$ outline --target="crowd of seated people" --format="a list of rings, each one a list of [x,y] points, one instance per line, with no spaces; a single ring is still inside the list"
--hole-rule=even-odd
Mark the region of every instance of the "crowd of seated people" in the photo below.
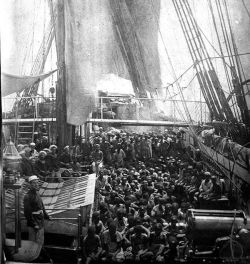
[[[68,175],[65,178],[72,176],[72,173],[69,173],[69,171],[74,172],[80,171],[78,165],[76,161],[74,161],[73,156],[69,153],[70,147],[66,145],[59,155],[57,146],[53,144],[39,151],[40,146],[39,144],[37,149],[35,143],[31,142],[30,145],[22,145],[24,146],[19,145],[17,148],[22,158],[20,166],[21,176],[27,179],[29,176],[36,175],[38,176],[40,180],[50,182],[59,182],[63,181],[64,175]],[[81,174],[77,174],[78,177]]]
[[[177,137],[169,139],[169,135],[159,135],[153,140],[153,135],[141,135],[133,134],[122,134],[105,138],[98,135],[93,138],[92,148],[103,151],[103,166],[98,168],[96,183],[94,211],[91,222],[86,235],[83,239],[83,263],[140,263],[144,262],[155,263],[173,263],[177,259],[183,258],[185,253],[180,251],[187,242],[186,233],[186,220],[187,210],[191,208],[202,208],[206,201],[218,200],[223,193],[223,182],[216,176],[205,170],[200,162],[194,162],[180,146]],[[109,158],[105,160],[105,151],[111,151],[111,163]],[[133,142],[134,156],[132,153],[130,143]],[[102,142],[109,148],[102,149]]]
[[[63,176],[64,171],[80,172],[82,164],[91,164],[89,173],[94,172],[96,176],[94,212],[86,236],[82,239],[83,257],[83,263],[109,263],[114,262],[141,263],[145,261],[153,263],[171,263],[174,259],[183,257],[179,250],[188,242],[185,235],[187,210],[191,208],[203,208],[208,203],[219,199],[225,193],[225,185],[221,179],[204,168],[201,162],[195,161],[189,157],[182,145],[180,135],[166,132],[159,134],[151,133],[145,134],[119,132],[111,133],[101,130],[84,143],[80,151],[79,145],[74,147],[65,146],[60,152],[55,144],[41,149],[32,143],[28,146],[18,147],[22,157],[22,176],[36,175],[42,180],[49,182],[67,180]]]

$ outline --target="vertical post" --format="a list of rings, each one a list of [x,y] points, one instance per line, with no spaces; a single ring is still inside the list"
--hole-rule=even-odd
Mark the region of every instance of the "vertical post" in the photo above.
[[[20,210],[19,193],[19,189],[15,189],[15,252],[18,252],[18,249],[21,245],[21,236],[20,231],[21,233],[20,226]]]
[[[204,118],[204,122],[207,122],[207,118],[206,120],[207,117],[206,116],[207,108],[205,104]]]
[[[38,106],[37,101],[37,96],[34,97],[35,113],[35,118],[38,118],[38,111],[37,104]]]
[[[77,247],[79,251],[81,247],[81,243],[82,229],[82,219],[81,214],[78,214],[78,236],[77,238],[78,242],[77,244],[79,245]],[[81,208],[80,206],[80,210],[81,212]]]
[[[173,101],[173,109],[174,121],[175,123],[176,117],[176,110],[175,112],[176,103],[177,102]]]
[[[17,144],[18,132],[18,130],[19,122],[16,122],[15,129],[15,136],[14,143]],[[18,114],[19,100],[18,101],[19,96],[18,98],[19,94],[16,98],[16,114],[15,112],[16,116],[16,119],[18,119]],[[21,103],[21,98],[20,101]]]
[[[77,244],[77,256],[78,254],[77,260],[77,264],[83,263],[82,262],[81,246],[82,242],[81,244],[82,232],[82,225],[81,214],[78,214],[77,223],[78,221],[78,229]]]
[[[82,125],[80,125],[80,150],[82,150]]]
[[[58,80],[56,88],[56,118],[57,124],[58,146],[61,147],[72,144],[72,126],[67,124],[67,115],[66,92],[66,76],[65,53],[65,23],[64,4],[64,0],[58,0],[57,9],[58,16],[56,22],[56,37],[58,68],[59,68],[58,75]]]
[[[88,124],[89,123],[85,122],[84,127],[85,140],[87,143],[88,139],[88,135],[89,137],[88,132]]]
[[[103,98],[101,96],[101,119],[103,119]]]
[[[91,135],[89,134],[93,132],[93,126],[91,122],[89,123],[87,124],[89,124],[87,132],[89,133],[88,136]],[[89,118],[92,118],[92,111],[89,115]]]
[[[5,240],[5,230],[6,218],[5,195],[5,191],[3,185],[3,178],[2,169],[0,172],[0,260],[2,259],[3,255],[3,250],[2,252],[3,246],[3,244]],[[0,153],[1,159],[2,162],[2,152]],[[3,144],[1,143],[0,143],[1,145]]]
[[[18,98],[20,97],[16,97],[16,120],[18,118],[18,114],[19,102]],[[20,99],[20,104],[21,102],[21,97]]]
[[[20,249],[21,245],[21,222],[20,207],[20,188],[18,188],[17,193],[17,201],[18,199],[17,203],[18,219],[18,232],[19,230],[18,235],[18,246]]]
[[[13,191],[15,192],[15,252],[18,252],[18,217],[17,202],[17,190]]]
[[[139,120],[139,107],[137,103],[136,104],[136,119]]]
[[[201,116],[200,120],[201,118],[201,122],[203,122],[203,118],[202,107],[202,103],[200,103],[200,108]]]
[[[50,144],[52,144],[53,140],[53,138],[51,136],[51,122],[48,122],[48,139]]]

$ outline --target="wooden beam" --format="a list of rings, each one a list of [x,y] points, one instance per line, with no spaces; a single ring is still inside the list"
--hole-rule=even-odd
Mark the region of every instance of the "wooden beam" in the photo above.
[[[90,119],[85,122],[90,123],[104,123],[117,124],[133,126],[168,126],[183,127],[187,127],[191,124],[185,122],[181,122],[165,121],[160,121],[142,120],[130,120],[112,119]]]
[[[39,122],[55,122],[56,120],[56,118],[35,118],[35,121],[34,118],[22,118],[24,119],[20,118],[21,119],[17,118],[19,119],[2,119],[2,124],[8,124],[20,122],[25,123],[34,122],[32,121]]]

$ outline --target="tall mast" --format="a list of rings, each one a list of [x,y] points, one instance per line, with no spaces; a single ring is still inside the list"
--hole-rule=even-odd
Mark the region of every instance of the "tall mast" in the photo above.
[[[67,115],[66,92],[66,82],[65,73],[66,69],[65,64],[65,21],[64,4],[64,0],[57,0],[57,19],[55,24],[56,30],[55,29],[56,35],[57,54],[58,70],[58,79],[56,87],[56,109],[57,131],[57,137],[58,135],[57,143],[59,147],[63,147],[66,145],[72,145],[72,125],[67,124]]]

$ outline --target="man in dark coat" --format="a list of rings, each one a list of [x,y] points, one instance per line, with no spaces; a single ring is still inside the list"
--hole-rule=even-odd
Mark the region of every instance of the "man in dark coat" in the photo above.
[[[39,191],[39,180],[37,176],[33,175],[29,177],[30,188],[26,195],[24,197],[24,214],[27,221],[28,230],[29,236],[29,240],[36,242],[41,245],[45,244],[44,243],[44,221],[45,219],[50,220],[50,216],[46,213],[43,202],[40,196]]]

